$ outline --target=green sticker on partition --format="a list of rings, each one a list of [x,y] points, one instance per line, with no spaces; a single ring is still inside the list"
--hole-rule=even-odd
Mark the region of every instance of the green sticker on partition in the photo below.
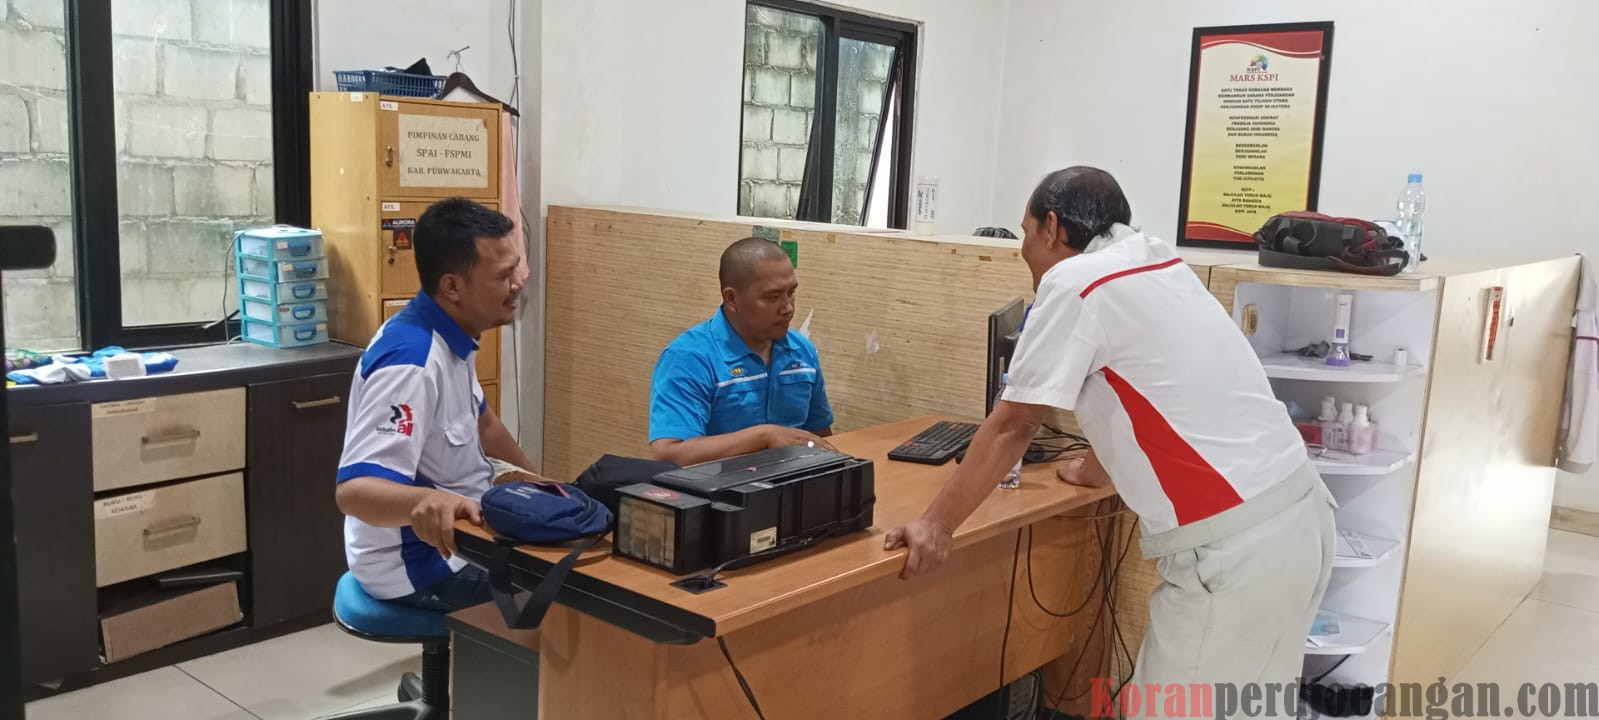
[[[753,237],[764,239],[776,243],[780,242],[780,231],[776,228],[758,226],[754,226],[752,233]]]
[[[779,246],[789,257],[793,266],[797,269],[797,264],[798,246],[797,241],[787,240],[789,241],[779,241]]]

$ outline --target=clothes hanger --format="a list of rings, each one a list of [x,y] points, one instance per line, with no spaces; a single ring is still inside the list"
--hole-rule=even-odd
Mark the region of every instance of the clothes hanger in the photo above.
[[[447,57],[454,57],[456,61],[456,70],[447,77],[444,85],[437,97],[442,98],[446,97],[458,88],[474,95],[483,101],[499,104],[503,109],[514,117],[521,118],[517,109],[478,88],[468,75],[461,71],[461,53],[471,47],[467,46],[447,53]]]

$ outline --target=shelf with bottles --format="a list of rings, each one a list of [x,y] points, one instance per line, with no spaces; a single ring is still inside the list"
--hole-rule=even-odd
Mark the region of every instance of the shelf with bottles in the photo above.
[[[1390,624],[1374,620],[1325,610],[1318,615],[1318,626],[1326,618],[1336,619],[1338,631],[1324,634],[1317,634],[1315,627],[1306,641],[1305,652],[1309,655],[1353,655],[1365,653],[1391,630]]]

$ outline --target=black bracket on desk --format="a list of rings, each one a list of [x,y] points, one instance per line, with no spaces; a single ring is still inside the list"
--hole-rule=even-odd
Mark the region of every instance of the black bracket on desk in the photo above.
[[[555,602],[658,643],[689,645],[716,634],[715,621],[652,598],[573,572],[556,595]],[[524,553],[513,553],[509,567],[512,584],[524,590],[537,587],[547,573],[554,569],[555,564]],[[457,535],[458,547],[462,556],[478,566],[487,568],[493,560],[495,542],[462,533]]]

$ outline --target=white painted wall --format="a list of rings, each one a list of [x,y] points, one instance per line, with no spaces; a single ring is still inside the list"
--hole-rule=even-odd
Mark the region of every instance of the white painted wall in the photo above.
[[[607,0],[603,2],[546,2],[543,19],[544,109],[542,177],[546,204],[622,204],[722,215],[736,213],[745,7],[743,0],[687,0],[670,4],[647,0]],[[963,232],[987,223],[997,105],[1005,4],[1002,0],[859,0],[847,4],[855,9],[922,23],[913,173],[938,175],[941,185],[940,230]]]
[[[1170,0],[1113,3],[1010,0],[992,209],[1003,221],[1014,225],[1036,180],[1050,170],[1076,164],[1098,165],[1115,174],[1131,198],[1136,223],[1169,239],[1176,232],[1191,35],[1195,26],[1333,20],[1335,28],[1320,201],[1323,212],[1384,218],[1409,172],[1424,172],[1429,196],[1427,250],[1430,256],[1505,259],[1599,250],[1599,236],[1584,227],[1599,178],[1599,97],[1599,58],[1586,51],[1588,29],[1599,23],[1599,4],[1575,0],[1545,0],[1506,4],[1487,0],[1364,2],[1238,0],[1204,3]],[[1583,478],[1563,475],[1556,489],[1557,504],[1599,512],[1599,472]]]

